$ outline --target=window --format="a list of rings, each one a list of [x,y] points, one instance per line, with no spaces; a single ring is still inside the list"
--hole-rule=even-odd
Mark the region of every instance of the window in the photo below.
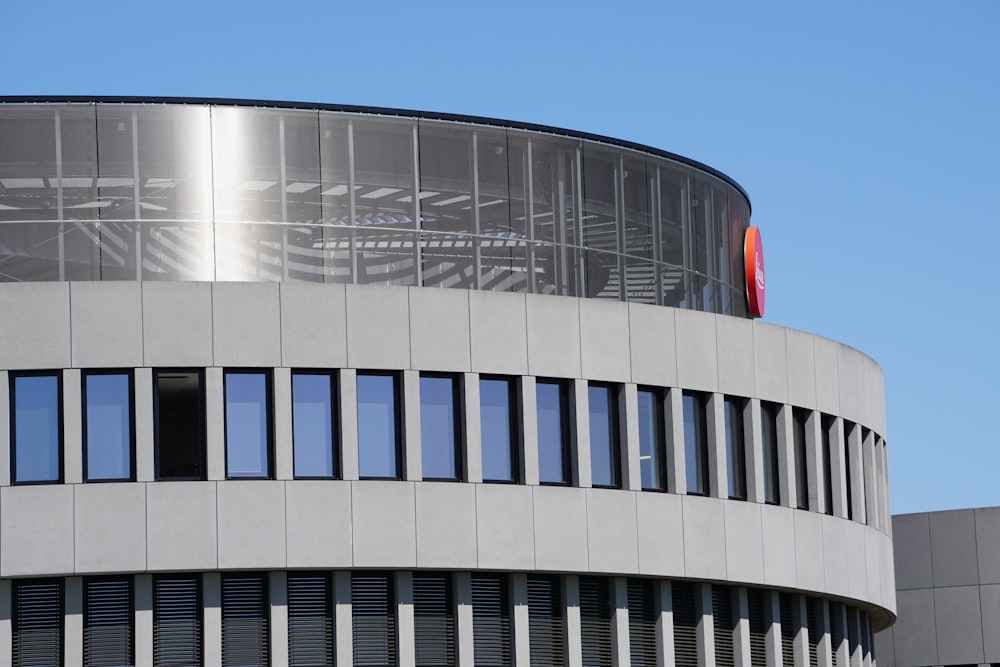
[[[337,477],[337,436],[336,385],[335,376],[328,373],[295,371],[292,375],[292,400],[294,476],[298,478],[313,478],[328,479]]]
[[[163,667],[183,667],[202,664],[202,608],[200,575],[162,575],[154,578],[153,591],[153,664]]]
[[[396,375],[384,373],[357,373],[358,440],[359,452],[359,470],[361,478],[382,479],[400,479],[401,435],[398,380]]]
[[[125,665],[134,665],[134,635],[132,578],[88,578],[84,580],[83,663],[84,667],[113,667]]]
[[[835,418],[829,415],[822,415],[821,426],[823,469],[825,504],[824,512],[828,515],[833,515],[833,487],[831,439],[831,432],[835,425]]]
[[[64,616],[63,605],[63,581],[59,579],[29,580],[13,581],[13,616],[12,621],[13,667],[26,667],[40,665],[63,665]]]
[[[611,624],[611,605],[608,588],[608,577],[581,577],[579,581],[579,604],[582,646],[582,664],[588,667],[612,667],[614,661],[612,655]]]
[[[565,664],[564,627],[561,586],[558,578],[553,576],[530,575],[527,580],[530,667],[553,667]]]
[[[708,448],[707,425],[707,398],[704,394],[691,392],[683,392],[683,401],[686,479],[687,483],[687,493],[694,495],[708,495],[709,489]]]
[[[331,581],[329,574],[313,573],[289,573],[287,577],[288,649],[289,667],[304,667],[314,665],[333,665],[335,653],[335,636]]]
[[[519,480],[518,468],[519,434],[517,414],[516,387],[514,380],[508,378],[480,377],[480,406],[482,457],[482,472],[484,481],[495,482],[515,482]]]
[[[435,480],[458,481],[460,477],[461,411],[459,407],[459,393],[457,378],[453,376],[439,375],[420,375],[420,397],[422,477],[426,480]]]
[[[266,574],[249,574],[229,575],[223,574],[221,585],[222,603],[221,607],[222,625],[222,667],[245,667],[255,665],[262,667],[269,665],[269,607]]]
[[[20,373],[10,373],[11,426],[13,483],[61,482],[62,478],[62,399],[61,372],[24,374]]]
[[[157,480],[199,480],[205,478],[205,421],[204,376],[201,370],[156,370],[154,374],[154,410]]]
[[[84,373],[82,386],[84,449],[84,480],[89,481],[118,481],[134,479],[133,453],[134,433],[133,419],[134,409],[133,377],[131,372],[103,371]]]
[[[853,423],[843,420],[843,427],[844,430],[843,435],[844,465],[846,481],[846,511],[848,519],[853,519],[852,469],[852,455],[850,443],[855,426]]]
[[[354,663],[355,667],[393,667],[397,664],[396,641],[396,622],[394,588],[391,573],[366,573],[352,575],[352,610]]]
[[[656,605],[654,597],[654,580],[630,579],[627,585],[627,593],[630,657],[631,667],[657,667]]]
[[[798,408],[793,408],[793,430],[797,509],[809,510],[808,458],[807,451],[807,427],[810,411]]]
[[[762,432],[764,496],[765,502],[769,504],[780,504],[778,434],[778,420],[781,406],[773,403],[761,402]]]
[[[596,487],[620,488],[621,484],[620,459],[621,455],[617,398],[617,388],[610,385],[592,384],[588,387],[591,469],[592,485]]]
[[[640,462],[641,484],[643,490],[666,491],[665,450],[663,396],[662,391],[652,388],[639,388],[637,393],[639,424],[638,430]]]
[[[270,373],[261,371],[230,371],[224,375],[225,410],[226,456],[227,478],[267,479],[271,476],[273,452],[273,432],[272,428],[271,379]]]
[[[729,498],[743,500],[747,500],[746,460],[744,422],[745,401],[739,398],[725,397],[724,405],[725,431]]]
[[[471,598],[473,609],[473,634],[474,664],[478,667],[511,667],[511,611],[505,575],[473,574],[471,580]]]
[[[568,388],[565,383],[557,381],[536,381],[539,481],[544,484],[569,484],[569,429]]]
[[[455,640],[455,615],[450,574],[413,574],[413,599],[415,666],[420,667],[453,667],[456,663]]]
[[[861,475],[861,480],[859,480],[860,492],[860,497],[864,512],[865,522],[869,524],[874,524],[874,518],[869,511],[868,504],[869,483],[866,471],[866,458],[864,454],[865,449],[871,441],[870,438],[871,433],[869,429],[861,427],[861,452],[859,464]]]

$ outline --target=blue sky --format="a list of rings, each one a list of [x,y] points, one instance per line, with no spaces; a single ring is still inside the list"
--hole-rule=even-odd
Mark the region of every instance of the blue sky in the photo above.
[[[843,3],[591,2],[287,2],[229,1],[149,3],[8,2],[0,4],[6,34],[0,45],[0,94],[163,95],[256,98],[399,107],[482,115],[567,127],[650,144],[713,165],[741,183],[751,196],[754,222],[763,230],[768,274],[768,321],[826,335],[861,349],[878,360],[886,374],[893,511],[905,512],[1000,504],[1000,439],[998,435],[1000,291],[1000,4],[993,0],[847,2]]]

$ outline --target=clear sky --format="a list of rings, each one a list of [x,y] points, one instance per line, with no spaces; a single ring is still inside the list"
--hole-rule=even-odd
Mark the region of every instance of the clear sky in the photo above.
[[[845,342],[873,356],[885,369],[893,508],[896,513],[1000,504],[1000,406],[1000,40],[1000,3],[995,0],[844,2],[559,2],[512,0],[484,2],[181,0],[165,3],[0,0],[0,95],[49,94],[236,97],[398,107],[490,116],[559,126],[641,142],[694,158],[733,176],[751,194],[754,223],[762,228],[768,274],[768,321],[814,332]]]

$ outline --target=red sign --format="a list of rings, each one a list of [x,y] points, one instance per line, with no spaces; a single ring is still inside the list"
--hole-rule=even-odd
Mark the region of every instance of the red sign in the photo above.
[[[763,317],[765,305],[765,283],[764,262],[760,231],[758,227],[752,226],[746,230],[744,245],[745,275],[748,304],[751,316],[756,318]]]

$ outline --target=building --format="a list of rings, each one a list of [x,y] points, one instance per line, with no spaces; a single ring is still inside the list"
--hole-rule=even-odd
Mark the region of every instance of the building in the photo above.
[[[397,110],[218,100],[2,98],[0,112],[0,421],[0,510],[0,664],[277,665],[851,665],[875,665],[872,635],[895,617],[882,373],[870,358],[833,340],[752,320],[745,277],[750,201],[737,183],[705,165],[648,147],[549,127]]]

